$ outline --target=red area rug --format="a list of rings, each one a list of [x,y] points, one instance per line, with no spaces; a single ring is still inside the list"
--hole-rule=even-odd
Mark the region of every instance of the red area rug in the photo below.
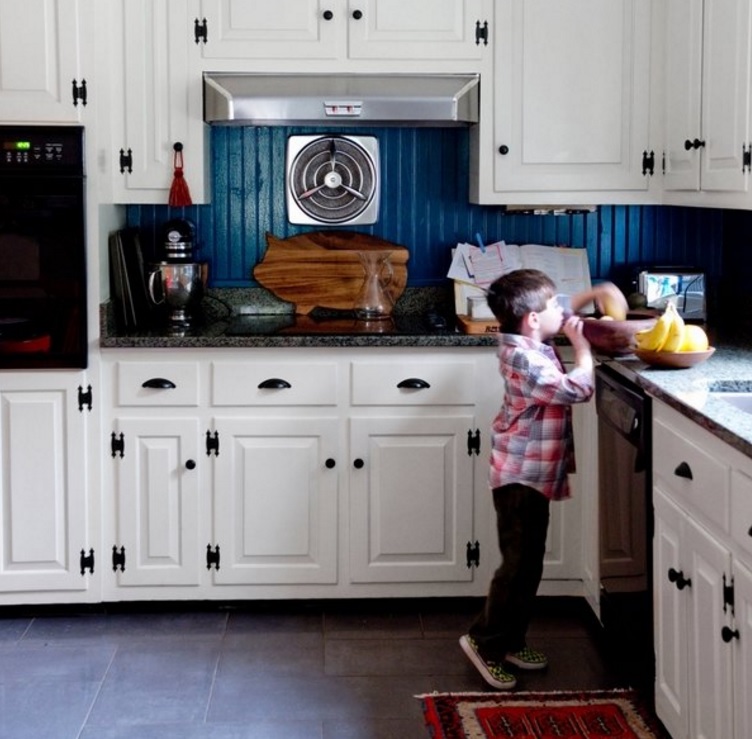
[[[428,729],[434,739],[560,739],[600,739],[606,737],[624,739],[662,739],[667,736],[653,716],[644,708],[636,693],[629,690],[611,691],[557,692],[467,693],[438,693],[415,696],[421,700]]]

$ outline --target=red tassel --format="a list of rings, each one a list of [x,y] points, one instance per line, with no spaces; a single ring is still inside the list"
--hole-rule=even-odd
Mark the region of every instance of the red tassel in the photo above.
[[[168,202],[170,206],[185,206],[192,205],[192,201],[188,185],[185,179],[183,171],[183,165],[182,144],[176,143],[174,146],[174,176],[169,195]]]

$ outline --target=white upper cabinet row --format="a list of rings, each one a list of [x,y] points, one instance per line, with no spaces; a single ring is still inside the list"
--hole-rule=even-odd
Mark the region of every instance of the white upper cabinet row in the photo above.
[[[202,119],[202,71],[297,72],[446,71],[481,73],[481,121],[471,128],[470,198],[481,204],[562,203],[661,203],[748,208],[752,141],[749,119],[752,0],[565,0],[279,0],[271,4],[262,0],[116,0],[90,1],[31,0],[21,5],[11,0],[0,0],[0,121],[82,121],[89,113],[82,96],[98,95],[108,130],[100,133],[111,178],[114,202],[166,203],[172,178],[174,143],[182,142],[186,176],[195,203],[208,201],[206,128]],[[109,36],[96,58],[92,28]]]

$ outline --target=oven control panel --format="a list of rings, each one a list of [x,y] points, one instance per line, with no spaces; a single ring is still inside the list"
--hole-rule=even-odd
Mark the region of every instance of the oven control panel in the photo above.
[[[69,169],[77,172],[82,169],[82,127],[31,127],[0,126],[0,172],[50,171],[60,173]]]

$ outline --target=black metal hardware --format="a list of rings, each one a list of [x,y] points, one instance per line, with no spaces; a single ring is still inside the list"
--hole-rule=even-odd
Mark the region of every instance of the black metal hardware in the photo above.
[[[752,168],[752,142],[748,147],[743,144],[743,158],[742,171],[749,170]]]
[[[733,630],[727,626],[724,626],[721,631],[721,635],[722,639],[726,644],[732,641],[732,639],[740,639],[740,634],[738,629]]]
[[[362,459],[358,458],[356,458],[353,463],[353,466],[357,469],[361,469],[363,468],[365,463]]]
[[[284,379],[278,378],[270,378],[263,381],[258,385],[258,389],[288,389],[292,387],[290,383]]]
[[[157,378],[151,378],[143,382],[142,385],[143,388],[160,389],[176,389],[176,384],[169,379],[156,377]]]
[[[655,157],[654,153],[651,149],[649,155],[647,151],[643,151],[642,164],[642,174],[645,175],[649,174],[650,175],[654,175]]]
[[[690,151],[688,150],[694,149],[696,150],[700,148],[704,147],[706,142],[696,138],[693,140],[688,140],[690,139],[685,140],[684,145],[685,150]]]
[[[727,584],[726,576],[724,572],[723,577],[723,609],[725,614],[730,607],[731,614],[734,615],[734,580],[731,576],[731,582]]]
[[[85,78],[82,80],[81,85],[77,85],[77,81],[73,78],[72,83],[72,97],[74,106],[77,106],[80,101],[84,107],[87,103],[87,86]]]
[[[125,568],[125,550],[123,546],[121,546],[119,552],[115,545],[113,545],[112,550],[112,565],[113,571],[117,571],[119,566],[121,572],[124,572]]]
[[[126,153],[121,147],[120,152],[119,162],[120,168],[120,173],[123,174],[126,170],[130,173],[132,173],[132,163],[133,165],[132,150],[129,148]]]
[[[328,10],[325,10],[322,15],[324,19],[324,20],[331,21],[334,15],[332,11]]]
[[[398,383],[397,387],[401,389],[426,389],[430,388],[430,384],[426,381],[422,379],[418,378],[406,378]]]
[[[194,470],[196,467],[196,463],[193,459],[188,459],[185,464],[186,469],[189,470]]]
[[[209,457],[213,451],[215,456],[219,456],[219,440],[218,433],[216,430],[213,435],[208,429],[206,435],[206,453]]]
[[[206,18],[203,18],[201,22],[197,17],[194,21],[194,38],[196,45],[201,41],[207,44],[208,36],[208,28]]]
[[[474,453],[479,456],[480,452],[480,430],[476,429],[474,434],[472,430],[468,430],[467,441],[467,452],[470,457]]]
[[[678,590],[682,590],[686,587],[691,585],[691,578],[685,578],[683,572],[675,570],[673,567],[668,570],[668,577],[669,581],[675,584]]]
[[[486,20],[482,25],[479,19],[476,23],[475,38],[476,45],[480,45],[481,41],[483,42],[483,45],[488,46],[488,23]]]
[[[92,388],[89,384],[86,391],[84,391],[82,386],[78,386],[78,406],[79,412],[83,412],[83,408],[85,405],[90,412],[92,409],[92,405],[93,399]]]
[[[333,458],[329,458],[325,461],[325,465],[328,469],[332,469],[336,466],[336,462]]]
[[[87,568],[92,575],[94,572],[94,566],[95,562],[94,555],[94,550],[90,548],[88,556],[85,554],[85,550],[83,548],[80,553],[80,573],[83,577],[84,573]]]
[[[674,473],[676,476],[691,480],[693,479],[692,471],[689,465],[686,461],[683,461],[675,468]]]
[[[220,548],[218,544],[213,551],[210,544],[207,544],[207,551],[206,555],[207,569],[211,569],[213,564],[216,570],[220,570]]]
[[[355,10],[352,14],[353,19],[358,20],[359,20],[363,17],[363,13],[359,10]]]
[[[748,531],[749,532],[747,532],[750,537],[752,537],[752,526],[751,526]]]
[[[118,437],[115,432],[112,432],[111,437],[111,452],[113,459],[118,453],[122,459],[124,456],[124,434],[121,432]]]
[[[509,152],[509,147],[506,145],[502,145],[498,147],[498,152],[502,155],[506,156]]]
[[[466,559],[467,567],[470,568],[473,566],[479,566],[480,562],[480,550],[479,543],[476,539],[475,543],[467,542],[466,549]]]

